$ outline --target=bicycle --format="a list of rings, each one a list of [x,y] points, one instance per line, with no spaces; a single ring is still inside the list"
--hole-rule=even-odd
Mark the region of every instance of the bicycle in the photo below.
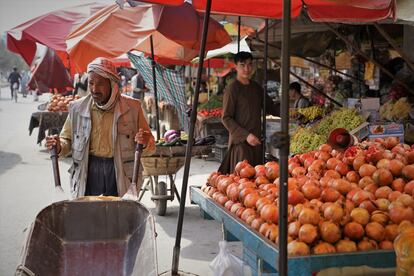
[[[18,90],[18,85],[19,87],[18,83],[13,83],[12,88],[12,101],[14,97],[14,99],[17,104]]]

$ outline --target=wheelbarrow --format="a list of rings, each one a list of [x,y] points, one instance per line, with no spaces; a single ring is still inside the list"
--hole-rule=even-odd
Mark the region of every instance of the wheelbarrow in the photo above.
[[[94,196],[62,201],[50,205],[40,212],[30,227],[23,250],[20,264],[17,268],[15,275],[23,276],[42,275],[134,275],[139,276],[158,275],[157,267],[154,218],[147,209],[140,202],[113,197],[107,197]],[[55,185],[61,184],[58,173],[57,160],[53,163],[55,175]]]

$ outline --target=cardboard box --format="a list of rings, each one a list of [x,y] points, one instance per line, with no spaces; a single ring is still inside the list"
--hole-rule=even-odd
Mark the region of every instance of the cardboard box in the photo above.
[[[404,141],[404,124],[390,123],[379,124],[375,123],[377,124],[370,124],[369,129],[369,133],[368,138],[371,139],[376,138],[397,137],[399,138],[401,143],[405,142]]]

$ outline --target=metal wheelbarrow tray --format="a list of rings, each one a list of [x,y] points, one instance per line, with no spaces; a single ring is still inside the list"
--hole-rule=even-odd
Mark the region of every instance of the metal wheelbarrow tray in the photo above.
[[[48,206],[39,213],[31,227],[22,254],[21,265],[17,268],[16,275],[146,275],[157,275],[156,251],[154,221],[148,210],[139,202],[122,200],[104,201],[87,198],[87,200],[62,201]]]

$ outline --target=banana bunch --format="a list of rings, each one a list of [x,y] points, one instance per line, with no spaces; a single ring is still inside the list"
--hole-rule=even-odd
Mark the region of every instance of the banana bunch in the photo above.
[[[312,121],[318,118],[323,116],[324,112],[324,109],[318,106],[312,106],[310,107],[297,109],[297,113],[301,115],[300,116],[299,118],[302,123],[306,123],[310,121]]]

